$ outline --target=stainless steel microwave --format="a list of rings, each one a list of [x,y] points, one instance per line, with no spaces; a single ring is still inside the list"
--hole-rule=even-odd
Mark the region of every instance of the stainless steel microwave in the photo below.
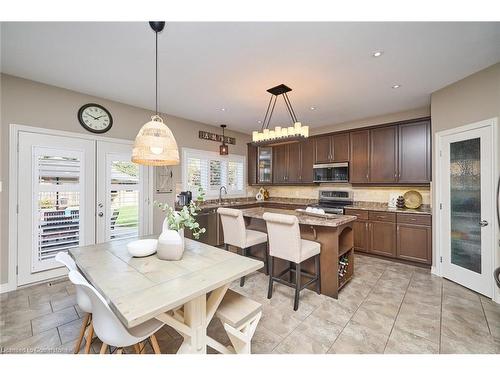
[[[313,181],[318,183],[323,182],[349,182],[349,169],[348,162],[344,162],[342,163],[320,164],[313,165]]]

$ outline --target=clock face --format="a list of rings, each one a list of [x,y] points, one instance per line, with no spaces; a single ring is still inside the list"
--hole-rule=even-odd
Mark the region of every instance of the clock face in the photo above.
[[[111,114],[103,106],[96,104],[87,104],[81,107],[78,113],[78,118],[81,125],[86,129],[91,132],[98,133],[102,133],[106,132],[111,128],[113,120]]]

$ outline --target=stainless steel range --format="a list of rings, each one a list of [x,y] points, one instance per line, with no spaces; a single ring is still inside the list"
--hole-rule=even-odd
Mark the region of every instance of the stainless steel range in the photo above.
[[[352,192],[347,190],[320,190],[319,193],[318,204],[312,205],[308,207],[311,207],[323,209],[325,213],[344,214],[344,207],[348,206],[353,204]]]

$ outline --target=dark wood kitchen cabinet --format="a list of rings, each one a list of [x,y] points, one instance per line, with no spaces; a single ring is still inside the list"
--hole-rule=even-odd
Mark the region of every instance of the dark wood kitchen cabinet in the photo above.
[[[432,262],[432,232],[431,215],[399,214],[398,212],[397,217],[397,258],[430,265]]]
[[[398,128],[398,137],[399,141],[398,148],[398,182],[403,183],[429,183],[431,178],[430,176],[431,170],[431,143],[430,120],[413,123],[401,124]]]
[[[287,181],[288,157],[288,146],[286,143],[285,145],[273,146],[273,183],[277,184],[286,183]]]
[[[370,130],[359,130],[361,131],[352,132],[350,136],[350,147],[351,153],[349,167],[349,181],[352,183],[366,183],[370,182],[369,175],[369,170],[370,166],[369,162],[370,158]]]
[[[297,184],[312,183],[313,173],[312,141],[308,140],[305,141],[273,146],[273,184]]]
[[[398,153],[397,142],[398,130],[397,126],[389,126],[387,127],[376,128],[370,130],[369,165],[369,182],[374,183],[393,183],[397,182],[397,167]]]
[[[247,164],[248,184],[251,185],[256,185],[257,183],[257,147],[251,144],[247,144]]]
[[[369,252],[374,254],[392,257],[396,257],[396,224],[391,222],[377,221],[369,221],[370,241],[370,247]]]
[[[315,137],[314,140],[314,164],[320,164],[336,162],[345,162],[349,160],[349,133],[338,134]]]

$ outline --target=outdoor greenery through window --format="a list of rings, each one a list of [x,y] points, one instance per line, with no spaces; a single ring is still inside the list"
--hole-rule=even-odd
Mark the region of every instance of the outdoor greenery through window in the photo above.
[[[220,187],[225,186],[229,195],[236,196],[241,196],[246,194],[244,181],[246,160],[245,162],[245,156],[237,155],[232,155],[222,156],[217,153],[185,148],[182,149],[182,174],[183,190],[189,190],[193,192],[193,198],[195,198],[200,185],[206,193],[206,198],[213,198],[218,197]]]

